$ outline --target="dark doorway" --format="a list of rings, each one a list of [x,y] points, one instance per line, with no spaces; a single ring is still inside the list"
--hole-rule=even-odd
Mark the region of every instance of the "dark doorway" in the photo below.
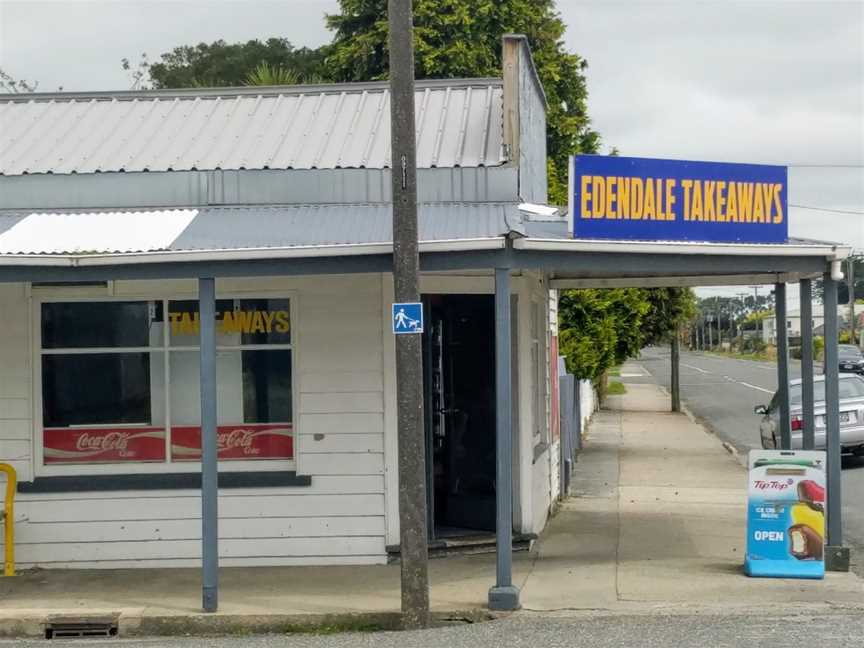
[[[434,295],[424,297],[428,318],[423,340],[426,394],[425,399],[427,454],[427,481],[430,536],[435,539],[495,530],[495,370],[494,347],[494,297],[490,295]]]

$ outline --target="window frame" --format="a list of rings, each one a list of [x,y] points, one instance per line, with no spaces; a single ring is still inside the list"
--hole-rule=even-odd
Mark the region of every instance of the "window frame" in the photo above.
[[[198,300],[197,292],[167,290],[158,294],[147,292],[116,295],[113,291],[82,294],[78,290],[66,295],[61,287],[43,295],[30,291],[31,357],[31,380],[33,435],[32,469],[34,477],[100,475],[189,473],[201,471],[201,461],[171,461],[171,367],[170,354],[176,351],[197,352],[199,345],[183,345],[171,346],[168,313],[168,302]],[[46,464],[44,460],[44,434],[42,380],[42,355],[61,355],[70,353],[70,349],[42,349],[42,304],[64,302],[111,302],[163,301],[163,333],[160,346],[147,347],[104,347],[75,349],[72,353],[88,354],[95,353],[149,352],[154,355],[162,353],[165,391],[164,420],[150,425],[162,425],[165,429],[166,459],[160,462],[135,462],[56,464]],[[240,352],[248,350],[291,350],[291,377],[292,431],[294,458],[289,460],[223,460],[219,462],[220,472],[262,472],[297,471],[299,444],[298,412],[300,389],[298,354],[299,345],[298,322],[298,289],[253,288],[220,292],[217,285],[217,300],[240,299],[288,299],[291,337],[289,344],[217,345],[217,352]],[[136,429],[143,426],[136,424],[113,424],[109,427]]]
[[[548,447],[549,441],[549,392],[548,386],[549,374],[548,367],[549,349],[548,303],[534,296],[530,301],[529,324],[529,339],[531,346],[530,358],[533,389],[532,397],[532,441],[535,457]],[[536,355],[536,366],[533,367]]]

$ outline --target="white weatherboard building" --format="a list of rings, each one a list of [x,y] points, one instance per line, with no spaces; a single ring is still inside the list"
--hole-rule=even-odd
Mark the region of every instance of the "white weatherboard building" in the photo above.
[[[372,83],[291,87],[5,96],[0,101],[0,458],[18,471],[15,522],[18,565],[58,567],[197,566],[201,556],[201,413],[216,401],[219,468],[219,554],[222,566],[383,563],[399,540],[395,350],[390,318],[393,296],[388,85]],[[504,37],[502,78],[417,82],[416,94],[421,290],[425,304],[424,367],[428,508],[432,540],[495,530],[530,535],[542,531],[573,455],[559,434],[556,289],[584,286],[721,285],[788,282],[823,273],[850,251],[836,244],[797,240],[768,244],[578,239],[568,232],[567,217],[546,206],[546,101],[523,36]],[[509,542],[497,544],[499,588],[516,607],[510,583]],[[216,399],[198,381],[211,382],[211,348],[198,341],[215,324]],[[215,279],[215,321],[199,317]]]
[[[21,567],[193,566],[200,560],[200,429],[197,280],[161,276],[163,264],[220,264],[217,291],[220,552],[223,565],[385,563],[388,545],[398,545],[394,340],[390,330],[391,276],[389,92],[385,83],[277,88],[9,96],[0,101],[0,250],[6,271],[28,268],[21,281],[0,282],[0,460],[15,465],[20,483],[16,501],[16,554]],[[507,40],[508,78],[418,82],[416,89],[421,252],[445,254],[503,249],[510,237],[524,235],[529,215],[519,204],[545,202],[545,102],[526,46],[517,38]],[[431,519],[437,537],[493,530],[495,515],[493,309],[491,272],[447,270],[425,272],[420,283],[428,312],[425,350]],[[556,332],[548,283],[540,271],[514,275],[514,358],[518,379],[514,530],[529,534],[541,531],[559,487],[557,438],[551,437],[550,341]],[[255,264],[254,278],[230,265]],[[117,269],[109,280],[96,274],[107,264]],[[133,276],[115,264],[138,268]]]

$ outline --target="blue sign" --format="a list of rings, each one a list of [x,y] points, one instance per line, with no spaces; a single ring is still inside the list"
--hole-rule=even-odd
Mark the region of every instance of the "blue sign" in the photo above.
[[[826,489],[825,484],[825,453],[821,451],[770,451],[752,450],[749,456],[749,482],[748,495],[746,573],[751,576],[790,578],[824,578],[824,554]]]
[[[570,204],[571,232],[576,238],[603,239],[768,243],[785,242],[788,237],[787,168],[782,166],[685,161],[589,155],[571,157],[570,180]]]
[[[394,334],[418,334],[423,332],[423,310],[422,303],[418,302],[410,302],[406,303],[394,303],[392,306],[392,329]]]

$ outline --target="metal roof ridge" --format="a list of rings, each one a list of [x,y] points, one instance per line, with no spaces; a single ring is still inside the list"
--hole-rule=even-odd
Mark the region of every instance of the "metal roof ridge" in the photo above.
[[[203,88],[189,88],[142,90],[123,90],[15,93],[0,95],[0,103],[24,103],[32,101],[125,100],[142,99],[211,98],[249,96],[277,96],[281,95],[357,93],[372,91],[382,92],[389,89],[389,81],[371,81],[290,85],[276,86],[238,86]],[[496,77],[478,77],[476,78],[426,79],[417,79],[414,86],[419,89],[483,87],[503,85],[503,79]]]
[[[313,202],[283,203],[266,203],[222,204],[214,205],[156,206],[76,208],[20,208],[0,209],[0,218],[34,214],[78,214],[101,213],[144,213],[158,211],[181,211],[188,210],[211,211],[246,210],[277,210],[307,208],[330,208],[375,207],[388,208],[392,205],[391,201],[356,201],[352,202],[317,203]],[[436,200],[432,201],[418,201],[418,207],[429,206],[484,206],[517,207],[518,201],[498,200],[479,201],[459,200]]]

